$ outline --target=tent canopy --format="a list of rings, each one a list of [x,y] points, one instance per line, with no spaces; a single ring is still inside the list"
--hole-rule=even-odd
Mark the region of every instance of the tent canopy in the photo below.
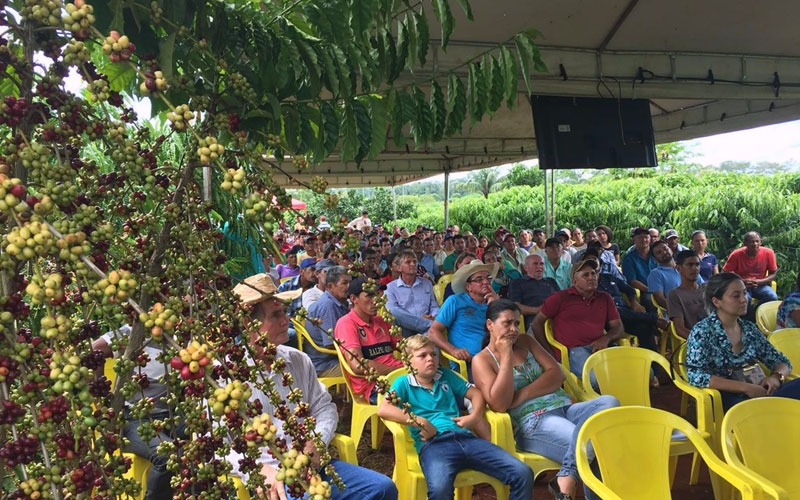
[[[650,0],[496,0],[492,2],[472,0],[475,22],[468,22],[460,11],[456,12],[456,30],[445,53],[433,39],[428,65],[422,70],[402,75],[400,85],[443,74],[524,29],[534,28],[541,33],[537,42],[548,71],[531,75],[531,87],[536,94],[599,97],[648,98],[657,143],[672,142],[782,122],[800,118],[800,45],[796,40],[794,21],[800,18],[800,2],[785,0],[759,3],[743,0],[670,1]],[[467,171],[538,157],[527,90],[521,84],[515,110],[501,109],[492,119],[464,127],[462,134],[418,150],[409,138],[409,148],[397,148],[390,139],[382,155],[359,164],[341,162],[336,154],[296,176],[307,183],[314,174],[323,176],[331,187],[396,185],[446,172]],[[296,187],[286,176],[277,180],[287,187]],[[289,159],[280,166],[295,174]],[[431,23],[431,35],[437,34],[439,26]]]

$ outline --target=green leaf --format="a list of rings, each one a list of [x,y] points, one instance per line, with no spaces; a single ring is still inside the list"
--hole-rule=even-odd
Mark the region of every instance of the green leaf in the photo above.
[[[412,89],[415,110],[416,114],[415,119],[412,123],[411,130],[417,149],[430,142],[433,131],[433,116],[424,93],[420,88],[414,85]]]
[[[531,60],[533,63],[534,70],[541,72],[546,72],[547,68],[542,58],[538,47],[535,40],[540,34],[536,29],[529,29],[520,33],[520,35],[526,44],[530,53]]]
[[[371,94],[366,97],[368,97],[369,109],[371,124],[371,132],[370,149],[368,157],[373,159],[384,150],[386,142],[388,118],[387,115],[387,106],[385,98],[378,94]]]
[[[470,117],[471,125],[481,120],[486,111],[486,103],[488,96],[488,81],[484,71],[482,62],[469,63],[468,94],[470,98]]]
[[[501,57],[505,80],[505,86],[506,105],[510,108],[514,106],[517,94],[518,72],[518,67],[510,50],[503,46],[501,49]]]
[[[299,134],[300,142],[298,148],[298,152],[306,152],[306,151],[319,149],[317,137],[313,126],[311,117],[319,113],[317,109],[305,104],[297,106],[299,125]]]
[[[419,41],[418,38],[417,21],[416,14],[412,13],[406,14],[406,24],[408,28],[408,36],[409,56],[406,62],[406,68],[410,70],[413,68],[414,62],[418,56],[418,45]]]
[[[494,112],[499,108],[503,100],[505,93],[505,83],[500,63],[496,58],[489,56],[489,66],[485,69],[491,73],[488,103],[487,107],[491,116],[493,116]]]
[[[462,126],[467,112],[467,102],[466,89],[462,80],[456,74],[450,74],[448,81],[448,102],[447,106],[448,112],[448,121],[446,135],[449,136],[462,130]]]
[[[393,36],[390,31],[386,31],[384,35],[385,37],[385,41],[384,45],[387,52],[386,55],[386,79],[388,84],[392,84],[397,78],[402,70],[402,64],[398,64],[398,60],[397,47]]]
[[[356,84],[350,64],[347,57],[340,47],[334,44],[331,49],[335,58],[339,80],[339,87],[342,97],[347,97],[355,93],[356,89]]]
[[[433,0],[433,6],[434,14],[441,24],[441,48],[446,49],[454,28],[454,24],[453,15],[449,5],[449,0]]]
[[[293,104],[285,103],[281,107],[282,115],[283,135],[286,142],[288,151],[293,154],[298,152],[299,138],[299,116],[297,110]]]
[[[447,113],[443,91],[438,81],[434,80],[431,83],[430,107],[433,119],[433,125],[432,138],[433,142],[439,142],[442,138],[446,127]]]
[[[357,124],[355,115],[352,104],[352,100],[349,100],[344,103],[344,111],[342,116],[341,125],[342,144],[341,153],[341,161],[345,162],[353,160],[358,151],[359,144]]]
[[[427,54],[429,47],[429,41],[430,37],[429,33],[429,29],[426,17],[422,11],[415,13],[417,41],[417,53],[416,55],[420,65],[425,65]]]
[[[470,5],[469,0],[457,0],[463,11],[465,12],[466,16],[469,21],[473,21],[474,19],[473,13]]]
[[[525,36],[521,34],[517,34],[514,39],[523,79],[525,83],[528,95],[532,94],[530,83],[531,73],[531,68],[530,64],[532,56]]]
[[[358,141],[359,145],[355,160],[359,164],[369,154],[371,147],[372,126],[369,114],[367,108],[362,101],[362,99],[369,99],[365,96],[361,96],[352,101],[353,112],[355,117],[356,123]]]
[[[328,101],[324,101],[320,107],[322,118],[322,130],[320,132],[323,136],[323,145],[326,157],[336,149],[339,138],[339,126],[340,122],[336,112],[336,108]]]
[[[131,64],[115,63],[106,66],[103,71],[107,77],[110,89],[119,92],[127,90],[132,87],[136,77],[136,70]]]
[[[322,68],[321,79],[326,88],[330,91],[334,98],[338,97],[339,93],[339,74],[333,57],[330,53],[327,47],[322,47],[319,51],[319,56],[322,62]]]
[[[367,36],[372,30],[372,17],[374,0],[350,0],[350,25],[354,35],[358,39],[364,40],[364,45],[367,45],[366,40]]]
[[[177,32],[173,32],[166,37],[159,40],[159,53],[158,55],[160,67],[167,81],[171,81],[174,74],[173,70],[174,68],[174,49]]]
[[[409,52],[409,37],[410,37],[408,25],[408,19],[407,17],[398,22],[398,26],[397,30],[398,36],[396,44],[396,54],[395,71],[399,74],[405,67],[407,63]]]
[[[389,94],[390,109],[392,116],[392,120],[391,124],[393,133],[393,140],[396,146],[402,146],[406,145],[407,139],[403,131],[407,121],[405,117],[404,107],[407,100],[410,101],[409,96],[403,90],[394,90]]]
[[[309,91],[313,94],[319,94],[319,90],[321,87],[319,71],[319,64],[316,52],[314,50],[305,40],[299,39],[295,39],[295,41],[297,48],[305,67],[305,73],[307,76],[307,81],[310,88]]]

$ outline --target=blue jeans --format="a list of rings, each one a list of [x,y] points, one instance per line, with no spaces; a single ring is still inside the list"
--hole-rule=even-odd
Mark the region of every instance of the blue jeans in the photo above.
[[[157,454],[157,448],[162,441],[171,441],[176,438],[186,438],[184,425],[172,430],[166,429],[159,433],[152,439],[146,442],[140,437],[138,430],[141,424],[147,420],[136,420],[127,421],[123,428],[123,436],[129,440],[129,444],[121,448],[125,452],[130,452],[147,459],[152,464],[147,477],[145,500],[172,500],[173,494],[170,484],[171,474],[166,468],[168,456]],[[153,412],[148,420],[163,419],[169,417],[169,412]]]
[[[586,346],[581,346],[569,348],[569,353],[570,371],[577,376],[578,380],[582,381],[583,368],[588,358],[592,353],[593,348],[590,344]],[[591,373],[590,378],[590,382],[595,391],[599,393],[599,386],[595,374]]]
[[[386,500],[397,500],[398,496],[397,488],[390,478],[382,474],[335,458],[332,463],[336,472],[345,484],[344,491],[333,485],[331,499]],[[330,481],[330,477],[322,472],[322,480]]]
[[[605,395],[585,402],[581,402],[555,409],[537,416],[530,416],[519,423],[515,432],[515,438],[518,448],[530,452],[542,455],[562,464],[557,476],[570,476],[579,481],[575,456],[575,446],[580,428],[589,417],[603,410],[619,406],[619,401],[613,396]],[[584,487],[586,499],[592,499],[599,498],[592,492]],[[593,450],[588,449],[590,461],[594,460]]]
[[[415,334],[425,334],[429,329],[432,323],[432,320],[414,315],[403,309],[395,308],[391,312],[395,319],[395,323],[402,328],[403,337],[408,337]]]
[[[771,395],[775,397],[781,397],[800,400],[800,379],[793,379],[783,384]],[[721,396],[722,401],[723,411],[726,412],[734,405],[750,398],[744,394],[725,391],[719,391]]]
[[[510,500],[530,500],[532,496],[533,480],[533,472],[528,466],[501,448],[468,432],[448,431],[438,435],[424,444],[419,453],[420,464],[427,483],[429,500],[454,499],[454,478],[461,470],[472,469],[491,476],[510,486]]]
[[[775,301],[779,299],[776,293],[772,288],[770,284],[765,284],[752,288],[746,289],[747,299],[748,297],[748,303],[752,297],[761,302]]]

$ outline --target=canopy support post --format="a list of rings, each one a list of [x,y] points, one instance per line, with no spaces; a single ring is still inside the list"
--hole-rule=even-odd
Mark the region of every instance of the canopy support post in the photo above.
[[[449,178],[451,166],[451,160],[447,160],[444,172],[444,225],[443,230],[447,231],[446,230],[449,225]]]

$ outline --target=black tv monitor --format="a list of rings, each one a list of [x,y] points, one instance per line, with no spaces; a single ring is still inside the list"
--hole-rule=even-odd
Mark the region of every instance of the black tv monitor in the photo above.
[[[540,169],[617,168],[656,167],[657,162],[653,128],[648,99],[628,99],[594,98],[533,95],[531,101]]]

